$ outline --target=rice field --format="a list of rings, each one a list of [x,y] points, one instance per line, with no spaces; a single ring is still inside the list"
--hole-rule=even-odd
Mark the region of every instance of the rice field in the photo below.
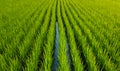
[[[120,1],[118,0],[0,0],[0,71],[120,71]]]

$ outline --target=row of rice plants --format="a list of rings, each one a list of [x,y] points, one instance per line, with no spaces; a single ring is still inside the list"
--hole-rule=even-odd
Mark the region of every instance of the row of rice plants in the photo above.
[[[118,64],[120,60],[119,60],[119,58],[118,58],[119,56],[118,56],[119,55],[117,51],[118,50],[118,47],[116,45],[114,46],[114,45],[112,45],[111,43],[109,43],[110,40],[108,40],[108,38],[105,38],[105,36],[104,33],[102,34],[102,32],[106,32],[106,30],[103,29],[103,27],[99,28],[104,30],[98,30],[97,26],[102,26],[96,22],[90,22],[88,20],[85,19],[88,17],[87,13],[86,13],[86,16],[84,17],[84,20],[86,22],[86,25],[91,30],[92,34],[95,34],[96,37],[95,38],[97,39],[97,41],[99,41],[102,47],[106,51],[107,51],[108,54],[108,53],[112,61],[114,61],[118,65]],[[117,43],[119,44],[117,40],[114,40],[115,44],[117,44]],[[92,18],[97,18],[97,17],[92,17]],[[97,25],[93,26],[96,23]],[[100,31],[99,33],[98,31]],[[81,14],[80,15],[81,16]],[[111,38],[109,37],[109,38]],[[78,7],[78,6],[77,6]],[[80,6],[79,7],[80,7]],[[74,7],[75,8],[75,7]],[[84,11],[83,12],[84,12]],[[88,11],[87,11],[88,12]],[[78,12],[77,12],[78,13]],[[80,12],[79,12],[80,13]],[[82,14],[83,15],[83,14]],[[90,18],[91,19],[91,18]],[[104,22],[103,22],[104,23]],[[111,36],[112,37],[112,36]],[[113,48],[114,47],[114,48]]]
[[[42,11],[40,16],[39,16],[37,21],[35,21],[35,25],[34,23],[33,28],[30,29],[30,33],[29,31],[27,35],[26,35],[24,40],[22,44],[18,47],[19,51],[19,56],[18,57],[22,67],[23,68],[27,65],[25,64],[27,57],[29,57],[32,50],[33,49],[35,49],[33,47],[35,43],[35,41],[36,41],[39,34],[39,30],[41,30],[41,28],[43,21],[45,17],[44,17],[48,7],[50,3],[45,7],[44,5],[44,9]],[[19,62],[18,65],[20,66]],[[13,68],[15,68],[14,66]],[[41,20],[41,18],[42,18],[42,19]],[[31,45],[31,43],[32,43],[32,44]],[[16,63],[16,65],[17,65],[17,64]]]
[[[6,23],[4,22],[3,21],[3,26],[1,28],[1,32],[0,30],[1,36],[0,49],[2,49],[2,52],[5,53],[6,53],[6,49],[7,49],[12,46],[20,43],[20,39],[23,39],[21,38],[20,37],[20,36],[25,34],[27,32],[25,31],[29,31],[27,29],[31,26],[27,25],[29,24],[27,23],[32,24],[30,21],[31,20],[32,21],[34,21],[30,19],[34,19],[30,17],[35,14],[35,13],[38,9],[39,4],[38,6],[37,4],[35,9],[31,9],[31,11],[28,11],[30,9],[26,10],[23,14],[20,14],[26,16],[23,18],[22,16],[23,20],[19,20],[19,18],[13,18],[9,16],[4,15],[6,16],[2,15],[2,19],[5,19]],[[28,28],[26,28],[27,26]],[[27,15],[26,13],[27,12]],[[2,22],[1,23],[2,25]],[[7,35],[4,35],[5,34]]]
[[[74,67],[73,69],[76,71],[83,71],[83,67],[82,62],[79,55],[79,51],[77,50],[77,46],[75,40],[74,34],[72,29],[70,25],[70,23],[65,13],[65,9],[63,3],[65,1],[62,0],[61,2],[62,4],[62,8],[61,6],[62,10],[62,17],[64,18],[62,18],[64,22],[67,32],[67,34],[68,38],[67,36],[70,48],[71,55],[72,59],[71,57],[72,60],[72,63]]]
[[[66,52],[67,54],[66,44],[66,40],[65,35],[66,37],[65,33],[65,29],[64,28],[62,19],[61,14],[61,0],[58,0],[57,11],[58,27],[59,29],[59,47],[58,54],[59,66],[58,70],[62,71],[67,70],[65,71],[70,71],[70,67],[68,61],[67,56]]]
[[[104,56],[99,56],[103,58],[102,60],[108,63],[103,64],[106,65],[106,69],[112,69],[113,66],[113,69],[115,69],[112,64],[111,64],[111,62],[107,56],[106,53],[103,52],[103,49],[102,48],[97,48],[102,46],[98,46],[98,44],[97,43],[100,43],[94,38],[94,36],[93,37],[90,31],[86,26],[84,26],[84,22],[80,21],[80,19],[79,18],[75,18],[78,19],[77,21],[78,21],[80,27],[81,26],[81,29],[83,27],[83,32],[84,32],[84,34],[88,35],[87,39],[88,41],[91,41],[91,44],[92,44],[92,49],[94,45],[94,47],[97,47],[95,48],[98,53],[97,49],[101,50],[99,51],[100,54],[100,51],[103,53],[104,53]],[[93,44],[94,42],[97,42],[96,44]],[[93,39],[94,38],[94,41],[92,41]],[[74,12],[74,14],[76,13]],[[88,42],[90,44],[90,42]],[[108,60],[110,61],[108,62]],[[105,58],[107,58],[105,59]],[[73,11],[73,10],[72,10]],[[76,14],[77,15],[77,14]],[[83,23],[83,24],[82,23]],[[91,35],[90,35],[91,34]],[[100,44],[99,44],[100,45]],[[101,60],[101,59],[100,59]],[[107,60],[107,61],[106,60]]]
[[[13,39],[13,42],[5,48],[4,46],[0,46],[6,49],[4,50],[4,54],[1,55],[2,58],[4,59],[4,61],[0,60],[0,62],[3,62],[1,63],[1,67],[2,67],[1,70],[10,70],[11,69],[12,70],[12,69],[14,70],[14,69],[18,67],[20,67],[18,59],[15,58],[16,56],[19,56],[19,53],[18,53],[19,52],[18,49],[20,49],[18,48],[20,46],[18,45],[19,44],[18,42],[19,42],[19,40],[21,40],[19,36],[22,36],[23,34],[22,33],[19,33],[18,34],[16,33],[17,37],[16,37]],[[23,24],[26,24],[26,23],[21,23],[21,25],[17,26],[17,29],[21,27],[22,24],[24,27],[21,28],[27,28],[28,29],[29,27],[25,27]],[[18,62],[18,66],[16,66],[14,65],[14,66],[12,66],[15,63],[17,65]],[[35,12],[31,10],[31,12],[27,14],[31,14],[31,12]],[[29,18],[34,19],[34,17],[33,18],[31,18],[31,16],[29,16]],[[37,13],[34,16],[37,16]],[[7,46],[7,42],[5,42]],[[23,32],[19,29],[20,30],[20,32]],[[15,61],[15,59],[17,60]],[[2,66],[3,64],[4,66]],[[13,26],[11,27],[12,28]],[[15,35],[15,34],[12,34]],[[37,9],[39,11],[39,10]],[[33,24],[31,23],[31,24]],[[29,23],[30,24],[30,23]],[[16,26],[15,27],[16,27]],[[32,27],[32,26],[31,27]],[[12,36],[12,35],[11,35]],[[18,38],[19,37],[19,38]],[[11,39],[12,40],[12,39]],[[11,68],[12,67],[12,68]],[[14,68],[15,67],[15,68]]]
[[[78,41],[79,45],[81,45],[81,47],[80,48],[82,48],[82,51],[85,57],[86,61],[88,65],[88,69],[92,71],[97,71],[97,69],[98,67],[96,66],[95,56],[93,55],[93,53],[88,45],[88,43],[86,42],[86,37],[83,35],[83,32],[81,31],[81,29],[79,29],[79,27],[78,27],[76,22],[69,10],[69,8],[66,6],[66,3],[65,3],[66,13],[68,15],[69,21],[70,21],[71,25],[73,28],[74,31],[77,31],[75,32],[75,35]],[[76,25],[76,26],[75,26]],[[75,27],[76,27],[76,28]],[[74,29],[75,28],[75,29]],[[88,53],[89,52],[89,53]]]
[[[39,62],[41,67],[41,61],[39,59],[41,55],[42,49],[43,48],[42,45],[46,37],[46,36],[48,29],[49,24],[51,16],[52,8],[54,1],[51,0],[50,2],[51,4],[50,3],[49,7],[47,11],[47,15],[46,13],[44,20],[45,18],[45,20],[42,26],[41,25],[41,29],[38,33],[38,36],[33,47],[31,56],[30,57],[27,62],[27,68],[26,66],[25,70],[30,71],[35,71],[39,69],[40,67],[39,66]]]
[[[40,71],[51,71],[52,70],[53,56],[53,51],[55,36],[55,30],[56,16],[56,10],[57,0],[55,0],[52,8],[52,14],[49,28],[47,36],[47,39],[45,43],[45,47],[43,48],[44,50],[44,55],[43,59],[44,59],[42,64],[42,68],[41,66]]]

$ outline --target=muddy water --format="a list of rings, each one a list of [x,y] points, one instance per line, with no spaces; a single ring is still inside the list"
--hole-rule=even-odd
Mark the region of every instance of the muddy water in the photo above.
[[[59,44],[59,35],[58,26],[58,22],[56,22],[56,33],[55,46],[54,55],[54,59],[52,69],[52,71],[57,71],[57,69],[59,65],[58,56]]]
[[[56,22],[56,31],[55,44],[54,54],[54,58],[53,62],[52,71],[57,71],[59,64],[58,58],[59,44],[59,33],[58,26],[58,22]],[[68,62],[70,66],[70,71],[71,69],[71,63],[70,50],[69,52],[70,48],[69,50],[69,45],[67,41],[67,37],[66,40],[66,49],[67,49],[66,53],[68,58]],[[65,37],[66,37],[66,36],[65,35]]]

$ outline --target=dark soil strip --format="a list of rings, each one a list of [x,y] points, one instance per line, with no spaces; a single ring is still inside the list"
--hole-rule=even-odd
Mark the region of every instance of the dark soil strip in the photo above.
[[[89,69],[85,56],[83,52],[82,45],[82,44],[79,43],[77,38],[75,36],[76,43],[80,52],[80,59],[82,60],[84,67],[84,71],[89,71],[89,70],[88,67]]]
[[[68,41],[66,42],[66,46],[67,52],[66,53],[68,58],[68,62],[70,66],[70,71],[72,71],[72,67],[71,58],[69,45]],[[67,38],[66,39],[67,41]]]

